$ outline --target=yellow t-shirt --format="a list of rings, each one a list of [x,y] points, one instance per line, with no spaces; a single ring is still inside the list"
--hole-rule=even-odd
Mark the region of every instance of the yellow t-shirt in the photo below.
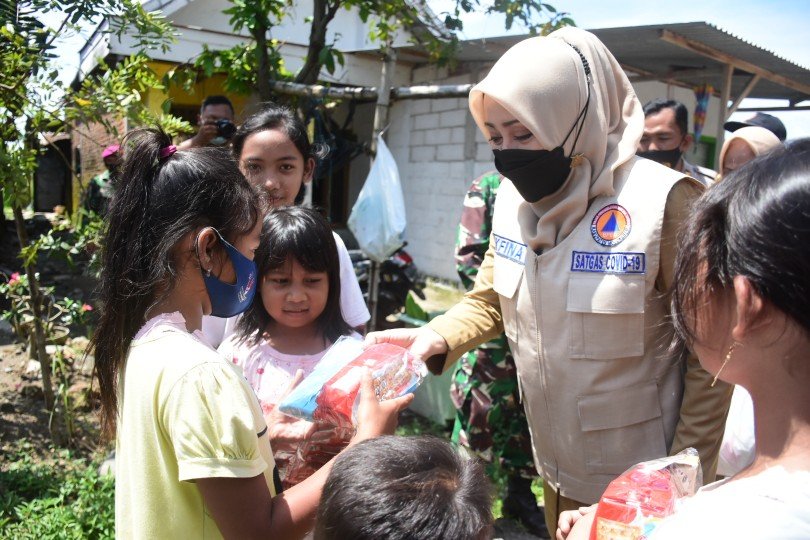
[[[194,483],[194,479],[218,477],[250,478],[263,474],[272,495],[276,493],[274,485],[275,466],[266,433],[267,429],[258,401],[241,373],[200,339],[201,333],[187,333],[182,315],[175,313],[156,317],[148,322],[132,342],[120,386],[116,452],[116,538],[222,538]]]

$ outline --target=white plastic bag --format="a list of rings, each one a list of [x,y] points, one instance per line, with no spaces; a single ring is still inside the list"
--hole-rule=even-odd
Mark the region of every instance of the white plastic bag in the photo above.
[[[361,249],[374,261],[381,263],[403,245],[403,236],[406,225],[405,206],[396,162],[381,136],[377,144],[377,154],[368,176],[349,217],[348,226],[355,236]]]
[[[724,476],[733,476],[750,465],[755,457],[755,440],[753,403],[749,393],[742,386],[735,386],[725,427],[724,435],[719,454],[717,473]]]

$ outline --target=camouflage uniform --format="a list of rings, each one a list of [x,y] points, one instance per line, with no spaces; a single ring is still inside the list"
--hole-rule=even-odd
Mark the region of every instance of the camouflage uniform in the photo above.
[[[519,473],[525,476],[534,476],[530,438],[526,417],[519,399],[515,363],[509,350],[505,336],[501,336],[466,354],[460,359],[451,388],[451,397],[457,409],[452,441],[474,451],[491,463],[497,458],[510,474]],[[492,216],[496,194],[502,178],[495,172],[485,174],[474,181],[466,194],[456,245],[457,270],[464,286],[469,290],[472,286],[490,240]]]
[[[92,211],[100,216],[104,216],[108,210],[109,204],[114,192],[115,187],[112,179],[110,171],[105,171],[92,178],[85,193],[84,206],[88,211]]]

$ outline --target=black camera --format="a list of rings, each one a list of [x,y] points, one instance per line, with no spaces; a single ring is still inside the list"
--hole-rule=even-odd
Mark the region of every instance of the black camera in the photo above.
[[[227,119],[220,119],[215,122],[217,129],[217,135],[226,139],[231,139],[235,133],[237,129],[234,123]]]

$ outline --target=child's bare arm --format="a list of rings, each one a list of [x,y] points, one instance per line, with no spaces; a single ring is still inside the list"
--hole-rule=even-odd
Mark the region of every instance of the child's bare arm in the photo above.
[[[208,509],[224,537],[239,539],[266,538],[271,536],[275,539],[301,538],[313,525],[322,489],[333,463],[333,459],[307,479],[272,499],[262,474],[248,479],[218,478],[197,479],[197,485]],[[412,394],[378,403],[374,392],[370,374],[366,373],[362,379],[361,399],[358,411],[358,428],[352,444],[382,435],[393,433],[399,412],[408,406],[413,398]]]

